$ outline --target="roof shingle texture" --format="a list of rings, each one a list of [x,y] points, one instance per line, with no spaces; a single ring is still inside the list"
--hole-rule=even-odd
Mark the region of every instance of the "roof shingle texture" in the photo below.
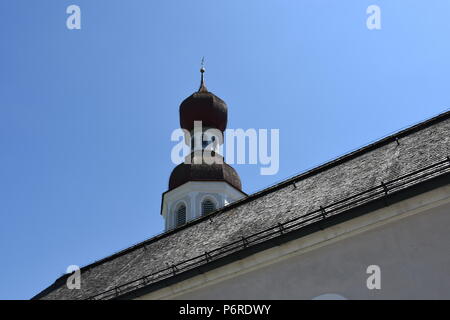
[[[212,217],[159,237],[145,241],[141,244],[83,268],[81,276],[82,281],[81,290],[70,290],[66,288],[65,281],[49,292],[44,292],[40,299],[85,299],[97,294],[164,268],[168,265],[194,257],[239,239],[243,236],[257,232],[316,209],[321,205],[325,205],[378,185],[383,181],[387,181],[421,168],[425,165],[441,160],[450,154],[450,112],[446,112],[441,120],[402,135],[398,144],[393,139],[374,148],[358,151],[356,155],[340,161],[321,166],[321,170],[304,175],[300,175],[295,187],[290,183],[261,195],[257,195],[251,200],[222,211]]]

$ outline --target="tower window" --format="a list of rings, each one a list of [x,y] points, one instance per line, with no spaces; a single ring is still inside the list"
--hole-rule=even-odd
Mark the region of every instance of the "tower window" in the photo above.
[[[186,223],[186,207],[183,203],[178,209],[176,213],[176,227],[178,227]]]
[[[216,210],[216,206],[215,205],[210,199],[207,199],[202,202],[202,215],[205,215],[212,212]]]

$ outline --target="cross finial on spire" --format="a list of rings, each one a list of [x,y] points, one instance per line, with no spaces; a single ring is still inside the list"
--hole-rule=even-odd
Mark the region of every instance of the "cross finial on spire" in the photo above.
[[[202,57],[201,64],[200,73],[201,71],[201,83],[200,87],[198,91],[201,92],[207,92],[207,89],[204,82],[204,74],[205,70],[204,65],[204,57]]]

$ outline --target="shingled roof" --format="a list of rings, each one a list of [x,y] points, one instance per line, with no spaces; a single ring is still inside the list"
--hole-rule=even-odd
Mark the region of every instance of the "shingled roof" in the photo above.
[[[34,297],[34,299],[94,299],[131,298],[136,290],[157,288],[191,275],[193,270],[209,266],[214,267],[214,256],[218,260],[235,255],[246,248],[252,239],[263,239],[254,242],[264,243],[275,237],[282,237],[284,225],[288,228],[305,228],[310,224],[316,223],[320,217],[344,215],[351,208],[364,206],[371,201],[390,194],[425,183],[428,179],[444,178],[444,184],[449,184],[450,158],[450,110],[433,118],[397,133],[247,197],[207,216],[192,221],[181,227],[144,241],[134,246],[86,266],[81,269],[82,285],[80,290],[69,290],[66,286],[67,274],[61,277],[52,285]],[[269,230],[273,230],[281,224],[279,236],[273,232],[266,238],[257,238],[261,235],[269,235]]]

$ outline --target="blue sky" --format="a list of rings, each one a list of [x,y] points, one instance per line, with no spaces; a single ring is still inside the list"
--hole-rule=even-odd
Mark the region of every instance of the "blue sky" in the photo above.
[[[449,15],[450,0],[354,0],[192,1],[102,0],[40,1],[6,0],[0,2],[0,212],[0,299],[28,299],[49,285],[72,264],[83,266],[163,231],[163,221],[159,213],[162,192],[167,191],[168,176],[175,165],[170,161],[171,132],[179,126],[178,109],[180,102],[198,88],[200,57],[206,56],[206,81],[208,89],[226,101],[229,108],[228,128],[280,128],[280,169],[277,175],[261,176],[256,165],[234,165],[241,177],[244,191],[251,193],[373,141],[383,136],[447,110],[450,103],[448,80],[450,69]],[[372,3],[381,7],[382,29],[369,31],[366,26],[366,9]],[[71,3],[81,7],[81,30],[68,30],[66,9]]]

